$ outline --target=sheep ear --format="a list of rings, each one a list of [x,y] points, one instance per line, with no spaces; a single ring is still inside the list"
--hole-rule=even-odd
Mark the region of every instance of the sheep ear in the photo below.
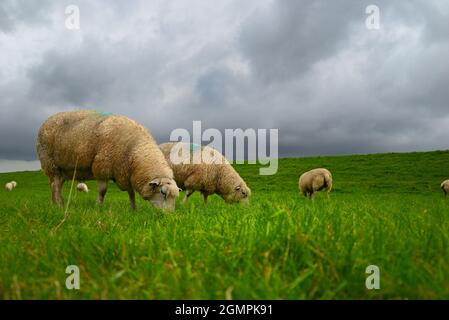
[[[180,188],[178,188],[180,192],[184,191]]]
[[[152,180],[149,184],[151,185],[149,186],[155,187],[159,186],[161,181],[159,180],[161,179],[156,179]]]

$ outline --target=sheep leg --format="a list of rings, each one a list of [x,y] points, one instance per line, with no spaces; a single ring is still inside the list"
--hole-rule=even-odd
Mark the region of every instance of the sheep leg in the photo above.
[[[135,194],[134,190],[128,190],[129,197],[132,209],[135,210],[136,210],[136,207]]]
[[[57,176],[53,176],[50,180],[51,187],[52,193],[52,200],[54,204],[61,206],[63,205],[63,200],[61,194],[62,188],[64,181],[63,177]]]
[[[207,204],[208,200],[208,194],[204,193],[202,193],[204,201],[204,204]]]
[[[332,182],[333,181],[328,181],[327,184],[327,194],[329,199],[330,193],[333,187]]]
[[[104,201],[104,198],[107,192],[108,185],[107,181],[98,181],[98,193],[97,204],[102,205]]]
[[[314,192],[310,192],[309,197],[313,202],[314,200]]]
[[[183,200],[183,204],[187,203],[188,199],[194,192],[194,190],[186,190],[185,195]]]

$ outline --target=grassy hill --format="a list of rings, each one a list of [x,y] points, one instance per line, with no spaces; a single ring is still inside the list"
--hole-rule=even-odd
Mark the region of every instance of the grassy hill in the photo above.
[[[258,176],[258,165],[241,165],[235,166],[254,192],[250,206],[227,205],[217,196],[211,197],[208,205],[204,207],[200,196],[195,193],[185,207],[178,203],[176,213],[167,215],[152,208],[139,198],[137,211],[130,210],[126,193],[121,192],[112,184],[103,207],[95,206],[95,182],[89,182],[90,194],[74,194],[65,221],[64,210],[50,205],[50,191],[46,177],[40,172],[28,172],[0,174],[0,184],[15,179],[19,187],[12,192],[0,189],[0,299],[178,299],[314,299],[449,298],[449,199],[444,199],[440,186],[441,181],[449,178],[449,151],[424,153],[390,154],[280,159],[278,173],[273,176]],[[299,195],[297,185],[299,174],[314,167],[328,167],[334,175],[334,189],[330,201],[320,194],[312,203]],[[81,289],[72,291],[65,289],[67,265],[76,265],[80,267]],[[381,290],[366,290],[367,265],[378,265],[381,272]],[[66,200],[71,184],[66,184],[64,192]]]

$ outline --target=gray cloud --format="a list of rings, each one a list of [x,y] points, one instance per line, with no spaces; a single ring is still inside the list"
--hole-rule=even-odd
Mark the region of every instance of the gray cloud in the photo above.
[[[13,22],[11,18],[8,14],[4,7],[0,6],[0,30],[7,31],[11,31],[12,29]]]
[[[39,5],[31,1],[3,1],[0,8],[0,159],[35,160],[34,139],[40,124],[54,112],[79,108],[88,108],[128,115],[147,125],[159,141],[166,141],[174,128],[191,128],[193,120],[203,120],[203,128],[280,128],[280,155],[337,154],[442,149],[448,149],[446,138],[449,133],[449,95],[446,87],[449,80],[449,18],[449,5],[440,1],[377,1],[381,11],[381,30],[369,31],[365,26],[365,8],[371,1],[329,1],[315,0],[241,1],[231,0],[213,4],[199,0],[189,2],[137,1],[125,3],[121,1],[46,1]],[[64,7],[71,3],[79,5],[81,12],[81,31],[67,31],[64,26]]]
[[[34,1],[24,0],[2,0],[0,7],[0,32],[13,32],[18,25],[32,26],[47,23],[51,20],[47,13],[52,4],[49,0]]]

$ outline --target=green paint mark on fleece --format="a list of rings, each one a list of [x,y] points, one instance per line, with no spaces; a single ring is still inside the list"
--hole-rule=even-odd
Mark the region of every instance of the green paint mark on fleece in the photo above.
[[[96,111],[96,112],[98,115],[106,117],[111,116],[114,114],[110,112]]]
[[[190,145],[190,151],[193,152],[194,152],[201,149],[201,145],[196,144],[192,143]]]

